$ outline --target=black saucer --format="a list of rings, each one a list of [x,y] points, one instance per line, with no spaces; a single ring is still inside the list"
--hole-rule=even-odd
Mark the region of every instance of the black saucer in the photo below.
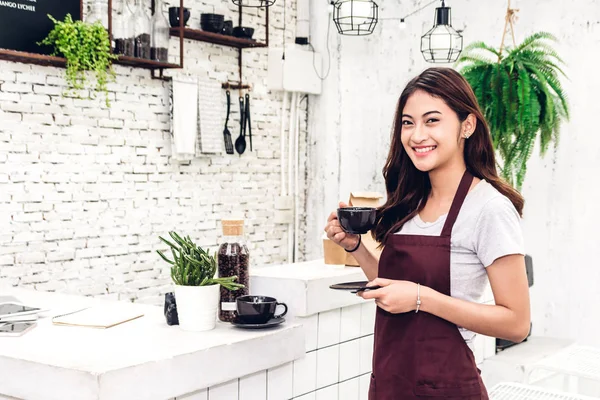
[[[361,291],[376,290],[382,287],[377,285],[373,286],[367,287],[368,281],[359,281],[357,282],[349,282],[341,283],[330,285],[330,289],[340,290],[344,290],[349,291],[352,293],[357,293]]]
[[[247,329],[260,329],[273,327],[278,325],[284,322],[286,318],[280,317],[278,318],[273,318],[266,322],[261,324],[251,323],[245,323],[236,318],[232,323],[236,327]]]

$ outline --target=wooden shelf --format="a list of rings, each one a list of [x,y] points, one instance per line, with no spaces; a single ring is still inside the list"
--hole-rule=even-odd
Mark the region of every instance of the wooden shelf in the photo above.
[[[254,40],[239,38],[232,36],[220,34],[193,29],[188,28],[184,28],[184,38],[232,47],[240,49],[247,48],[253,48],[268,47],[266,43],[259,42]],[[171,28],[170,30],[171,36],[179,37],[180,32],[180,28]]]
[[[179,64],[175,64],[160,62],[152,60],[138,58],[125,56],[119,56],[118,60],[114,61],[115,64],[118,64],[130,66],[138,68],[152,69],[162,69],[181,68]]]
[[[65,67],[66,61],[64,58],[40,54],[24,52],[12,50],[4,49],[0,49],[0,60],[6,60],[16,62],[35,64],[39,65],[61,67]]]
[[[47,66],[64,67],[66,66],[66,60],[65,58],[39,54],[15,51],[14,50],[0,49],[0,59],[5,60],[24,63],[28,63]],[[179,64],[164,63],[151,60],[143,59],[132,57],[120,56],[119,59],[114,61],[114,64],[118,64],[153,70],[161,69],[180,68]]]

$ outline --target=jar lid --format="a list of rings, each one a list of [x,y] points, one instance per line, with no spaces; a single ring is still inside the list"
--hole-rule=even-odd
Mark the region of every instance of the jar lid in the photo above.
[[[240,236],[243,234],[244,224],[244,219],[221,219],[223,234],[229,236]]]

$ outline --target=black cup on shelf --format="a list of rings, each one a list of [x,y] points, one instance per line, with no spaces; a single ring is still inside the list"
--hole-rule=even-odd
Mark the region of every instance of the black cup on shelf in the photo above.
[[[224,21],[223,28],[221,33],[224,35],[226,35],[231,36],[233,33],[233,21],[231,20],[226,20],[228,21]]]
[[[180,7],[170,7],[169,10],[169,19],[171,27],[175,28],[180,26],[179,16],[180,12]],[[191,14],[189,9],[184,7],[184,26],[186,26]]]
[[[233,36],[240,38],[248,39],[252,39],[252,37],[254,33],[254,28],[250,27],[242,27],[238,26],[233,28]]]
[[[252,324],[263,324],[274,318],[280,318],[287,314],[288,309],[286,304],[278,302],[275,298],[266,296],[249,295],[236,298],[236,309],[238,316],[238,320],[243,323]],[[284,311],[279,314],[275,314],[277,306],[284,306]]]
[[[376,208],[368,207],[346,207],[344,208],[338,208],[337,214],[340,225],[345,232],[353,234],[365,234],[374,227],[377,212]]]

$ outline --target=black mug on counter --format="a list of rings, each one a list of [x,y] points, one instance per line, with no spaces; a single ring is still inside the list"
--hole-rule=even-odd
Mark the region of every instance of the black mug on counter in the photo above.
[[[262,324],[266,323],[273,318],[280,318],[287,314],[288,308],[286,304],[278,302],[275,298],[266,296],[252,295],[247,295],[236,298],[236,309],[240,322],[250,324]],[[279,314],[275,314],[277,306],[284,306],[284,311]]]

